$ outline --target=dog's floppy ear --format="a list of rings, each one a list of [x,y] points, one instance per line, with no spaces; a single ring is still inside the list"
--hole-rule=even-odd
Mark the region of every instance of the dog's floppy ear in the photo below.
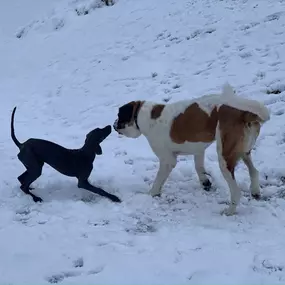
[[[100,145],[98,145],[100,144],[96,145],[95,149],[95,153],[98,155],[102,155],[102,149]]]
[[[119,108],[119,113],[118,115],[119,119],[119,123],[124,124],[131,124],[134,122],[135,118],[135,113],[137,113],[141,107],[143,103],[143,101],[132,101],[124,105]]]
[[[122,123],[127,123],[127,124],[132,122],[133,112],[134,112],[135,102],[133,101],[126,104],[119,108],[119,119],[121,122]]]

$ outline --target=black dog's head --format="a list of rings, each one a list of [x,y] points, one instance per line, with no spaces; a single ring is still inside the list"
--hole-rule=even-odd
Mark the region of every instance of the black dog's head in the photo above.
[[[100,145],[100,143],[104,141],[110,134],[112,130],[111,126],[109,125],[105,126],[107,127],[101,128],[97,128],[93,130],[86,135],[85,145],[88,145],[88,147],[93,148],[93,147],[95,148],[95,152],[97,155],[101,155],[102,153],[102,149]]]

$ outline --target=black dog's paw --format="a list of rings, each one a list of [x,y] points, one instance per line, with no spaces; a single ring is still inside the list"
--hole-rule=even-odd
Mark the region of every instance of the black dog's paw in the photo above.
[[[113,195],[109,195],[111,196],[109,198],[114,202],[121,203],[122,202],[121,199],[120,200],[117,196]]]
[[[33,198],[34,202],[39,203],[37,202],[41,203],[44,201],[39,197],[35,196]]]
[[[210,190],[212,186],[212,185],[209,179],[208,179],[204,181],[203,184],[203,189],[206,191],[210,191]]]

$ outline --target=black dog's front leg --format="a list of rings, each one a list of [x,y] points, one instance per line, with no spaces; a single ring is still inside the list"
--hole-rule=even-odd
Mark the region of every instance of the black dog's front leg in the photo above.
[[[121,201],[118,197],[107,192],[100,188],[94,186],[89,183],[88,180],[78,180],[78,187],[89,191],[102,196],[108,198],[114,202],[121,202]]]

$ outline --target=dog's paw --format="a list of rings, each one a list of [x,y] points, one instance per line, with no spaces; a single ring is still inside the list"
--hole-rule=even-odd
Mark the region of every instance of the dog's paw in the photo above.
[[[252,198],[254,198],[256,200],[261,200],[261,194],[259,193],[253,193],[255,194],[251,194]]]
[[[154,193],[150,192],[150,194],[153,198],[157,197],[160,198],[161,197],[161,193]]]
[[[259,186],[255,186],[255,188],[252,184],[250,187],[250,190],[252,198],[256,199],[254,200],[259,200],[261,199],[261,195]]]
[[[206,191],[210,191],[212,186],[212,185],[209,179],[205,180],[202,184],[203,185],[203,189]]]
[[[38,203],[42,203],[43,202],[42,198],[35,196],[33,198],[34,202]]]
[[[236,214],[236,206],[234,205],[230,205],[230,206],[224,209],[220,212],[221,215],[232,216],[235,214]]]
[[[109,197],[113,202],[120,203],[122,202],[121,199],[114,195],[110,195],[110,197]]]

